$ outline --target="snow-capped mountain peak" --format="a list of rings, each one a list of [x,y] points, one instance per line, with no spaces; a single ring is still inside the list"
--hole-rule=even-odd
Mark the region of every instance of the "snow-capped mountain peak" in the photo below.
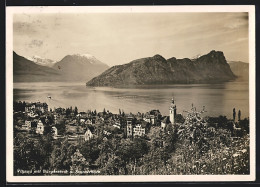
[[[89,58],[90,59],[95,58],[93,55],[89,54],[76,54],[77,56]]]
[[[51,67],[57,62],[50,59],[44,58],[43,58],[37,55],[35,55],[31,57],[25,57],[29,60],[32,61],[37,64],[39,65]]]
[[[94,64],[100,64],[101,63],[98,59],[94,58],[96,57],[90,54],[86,53],[84,54],[74,54],[70,56],[82,57],[80,58],[86,58],[87,59],[89,63]]]

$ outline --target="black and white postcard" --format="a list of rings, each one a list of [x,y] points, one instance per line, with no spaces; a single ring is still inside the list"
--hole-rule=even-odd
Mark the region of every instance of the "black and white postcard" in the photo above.
[[[7,141],[7,182],[96,182],[215,181],[255,181],[255,6],[151,6],[69,7],[27,6],[27,7],[6,7],[6,103],[7,123],[6,127]]]

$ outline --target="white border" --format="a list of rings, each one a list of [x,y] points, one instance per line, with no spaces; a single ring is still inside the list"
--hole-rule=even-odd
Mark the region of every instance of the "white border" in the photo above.
[[[49,7],[6,7],[6,123],[6,170],[7,182],[150,182],[181,181],[254,181],[256,176],[255,172],[256,168],[255,135],[256,137],[255,126],[255,48],[255,9],[254,5],[232,5],[224,6],[219,6],[113,6],[107,7],[103,6],[97,7],[61,7],[57,6]],[[120,176],[13,176],[13,13],[27,13],[35,13],[145,13],[180,12],[249,12],[249,73],[250,77],[249,86],[249,93],[250,129],[250,175],[148,175]]]

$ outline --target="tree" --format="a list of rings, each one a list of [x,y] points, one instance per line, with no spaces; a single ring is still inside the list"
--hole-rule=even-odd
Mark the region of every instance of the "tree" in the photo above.
[[[130,161],[132,157],[132,150],[133,142],[131,140],[127,139],[121,139],[121,140],[118,145],[117,147],[116,154],[116,155],[120,157],[119,158],[121,161],[121,167],[123,171],[123,173],[127,175],[129,172],[127,168],[127,165]]]
[[[234,107],[233,109],[233,121],[235,121],[236,115],[236,111]]]
[[[54,126],[57,128],[58,134],[63,135],[65,134],[66,130],[65,121],[63,120],[61,121],[60,121]]]
[[[46,135],[52,135],[52,127],[48,124],[46,124],[44,128],[44,130],[43,134]]]
[[[185,120],[181,114],[177,114],[175,117],[175,122],[178,123],[184,123],[185,121]]]
[[[57,139],[56,143],[53,148],[52,152],[50,156],[50,167],[51,169],[62,170],[70,170],[71,162],[71,155],[76,151],[76,147],[73,145],[69,144],[68,140],[66,139],[62,141],[58,140]]]
[[[167,151],[168,152],[170,153],[174,151],[176,147],[175,148],[176,144],[178,135],[177,134],[177,128],[174,128],[172,124],[168,124],[170,125],[167,125],[166,129],[166,133],[168,134],[164,134],[164,141],[165,147]]]
[[[48,122],[50,125],[54,124],[54,115],[49,115],[47,116]]]
[[[72,156],[71,155],[71,160],[70,173],[73,175],[78,175],[82,174],[79,172],[85,171],[89,168],[89,164],[84,157],[80,152],[79,149],[76,149],[76,150]]]
[[[243,133],[244,131],[244,134],[249,134],[249,118],[244,118],[244,119],[239,121],[239,126],[241,129]]]
[[[133,142],[132,151],[131,150],[132,154],[132,158],[134,159],[138,159],[142,157],[143,155],[148,153],[149,149],[147,142],[142,138],[135,138]]]
[[[68,117],[70,115],[71,111],[69,108],[66,108],[66,116]]]
[[[21,134],[18,134],[14,139],[14,171],[16,176],[18,174],[16,169],[33,170],[47,168],[49,164],[48,159],[48,150],[46,150],[46,141],[41,139],[38,141],[33,140],[28,138],[28,137]],[[50,148],[51,150],[51,146],[47,146]]]
[[[74,110],[74,115],[76,116],[78,113],[78,108],[76,106]]]
[[[227,117],[225,116],[219,115],[221,116],[215,117],[209,117],[207,121],[210,127],[211,126],[212,126],[216,128],[229,128],[228,121]],[[214,125],[217,124],[217,126]]]
[[[90,165],[95,163],[94,162],[98,159],[99,156],[100,150],[98,147],[100,143],[100,140],[98,139],[90,139],[89,141],[85,141],[84,143],[79,146],[79,150],[89,163]]]
[[[239,109],[238,114],[238,121],[240,121],[241,115],[241,111]]]

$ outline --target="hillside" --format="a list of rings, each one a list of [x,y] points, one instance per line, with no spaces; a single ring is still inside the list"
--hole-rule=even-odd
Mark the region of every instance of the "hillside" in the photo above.
[[[245,80],[249,80],[249,64],[244,62],[238,61],[231,61],[229,62],[228,62],[233,73],[240,79]]]
[[[34,55],[35,56],[29,57],[25,57],[29,60],[32,61],[37,64],[40,65],[50,67],[52,67],[56,62],[50,59],[44,58]]]
[[[78,55],[80,54],[77,54],[73,55],[69,55],[65,56],[62,60],[54,64],[53,68],[59,72],[61,74],[62,74],[65,80],[74,81],[87,81],[96,76],[100,74],[109,68],[109,66],[108,66],[97,59],[93,56],[88,54]]]
[[[13,68],[14,82],[47,82],[62,81],[60,82],[67,81],[87,81],[96,76],[100,74],[104,71],[109,68],[107,65],[101,62],[91,55],[69,55],[65,56],[62,60],[54,64],[53,61],[47,60],[48,61],[43,60],[39,60],[41,58],[34,58],[37,62],[28,59],[18,55],[13,51]],[[47,67],[53,63],[52,67]]]
[[[14,52],[13,53],[13,81],[16,82],[42,82],[53,81],[57,81],[61,79],[60,74],[60,73],[53,69],[48,67],[39,65],[23,57],[18,55]]]
[[[135,60],[127,64],[112,67],[100,75],[87,82],[86,86],[125,86],[138,85],[161,84],[171,84],[182,83],[186,84],[193,83],[205,83],[222,82],[232,80],[236,78],[236,77],[232,72],[224,56],[223,52],[215,51],[213,51],[196,59],[190,59],[186,58],[182,59],[171,58],[167,60],[160,55],[156,55],[152,57],[144,58]]]

